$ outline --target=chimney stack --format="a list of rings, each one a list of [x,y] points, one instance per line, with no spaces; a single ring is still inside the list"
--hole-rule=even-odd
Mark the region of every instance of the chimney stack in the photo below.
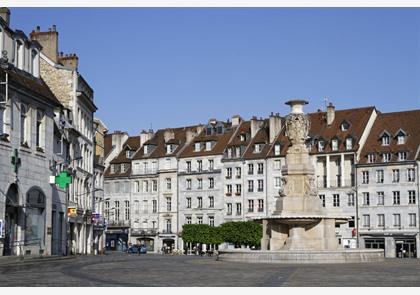
[[[167,142],[170,140],[175,138],[175,135],[173,130],[171,129],[167,129],[166,131],[165,129],[164,136],[164,141]]]
[[[269,118],[269,129],[270,143],[274,142],[274,141],[276,137],[280,132],[282,127],[281,124],[281,118],[279,114],[277,112],[276,114],[272,113],[271,114]]]
[[[10,10],[6,7],[0,7],[0,18],[1,18],[6,22],[7,26],[10,26]]]
[[[42,47],[42,53],[44,54],[52,60],[57,63],[58,61],[58,32],[56,31],[56,27],[54,24],[53,27],[49,28],[47,32],[43,32],[41,31],[39,26],[36,27],[36,30],[33,30],[30,34],[30,39],[33,41],[38,41]]]
[[[61,51],[59,58],[58,56],[58,62],[62,64],[64,66],[72,69],[73,70],[77,70],[78,68],[78,58],[76,54],[67,54],[64,56],[63,56]]]
[[[333,104],[332,103],[328,103],[330,104],[327,107],[327,124],[328,126],[332,124],[335,118],[335,108]]]
[[[146,142],[152,138],[154,134],[152,129],[147,130],[149,131],[143,130],[141,131],[140,136],[140,146],[141,148],[144,144]]]
[[[251,138],[255,138],[254,137],[262,126],[263,125],[263,121],[258,119],[256,116],[253,116],[251,119]]]
[[[122,150],[123,145],[128,138],[128,137],[127,133],[119,131],[115,131],[112,135],[112,146],[114,146],[117,154]]]
[[[242,119],[239,115],[235,115],[233,116],[232,117],[232,127],[234,127],[240,125],[241,121],[242,123]]]

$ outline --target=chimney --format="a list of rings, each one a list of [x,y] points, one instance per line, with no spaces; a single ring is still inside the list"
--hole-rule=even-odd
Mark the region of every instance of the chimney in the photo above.
[[[240,125],[241,121],[242,123],[242,119],[239,115],[235,115],[233,116],[232,117],[232,127],[234,127]]]
[[[9,28],[10,25],[10,10],[6,7],[0,7],[0,18],[2,18],[6,23]]]
[[[114,146],[117,154],[122,150],[122,147],[126,140],[127,140],[128,136],[125,132],[119,131],[115,131],[113,135],[112,133],[112,146]]]
[[[270,143],[274,142],[274,141],[276,137],[280,132],[282,127],[281,124],[281,118],[277,112],[277,114],[271,113],[270,117],[269,118],[269,129]]]
[[[58,61],[58,32],[56,31],[56,27],[54,24],[53,27],[49,28],[47,32],[43,32],[41,31],[39,26],[37,26],[35,30],[30,33],[30,39],[33,41],[38,41],[42,47],[42,53],[44,54],[52,60],[57,63]]]
[[[62,64],[64,66],[72,69],[73,70],[77,70],[78,68],[78,58],[76,54],[66,54],[64,57],[61,51],[60,53],[60,55],[58,58],[58,62]]]
[[[330,104],[327,107],[327,124],[328,126],[332,124],[335,118],[335,108],[333,104],[332,103],[328,103]]]
[[[257,117],[253,116],[251,119],[251,138],[255,138],[254,137],[262,126],[263,125],[263,121],[262,120],[258,120]]]
[[[165,143],[172,139],[176,138],[175,137],[174,131],[170,129],[166,129],[164,132],[164,139]]]
[[[147,130],[149,131],[143,130],[141,131],[140,136],[140,146],[141,148],[144,144],[146,142],[152,138],[154,134],[152,129]]]

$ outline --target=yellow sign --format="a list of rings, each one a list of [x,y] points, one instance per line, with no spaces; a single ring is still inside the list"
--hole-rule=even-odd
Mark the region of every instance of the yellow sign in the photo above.
[[[68,208],[67,213],[68,217],[72,217],[73,218],[77,216],[77,209],[75,208]]]

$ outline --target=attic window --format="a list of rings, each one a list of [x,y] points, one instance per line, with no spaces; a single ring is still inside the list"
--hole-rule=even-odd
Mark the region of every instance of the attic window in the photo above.
[[[166,147],[166,153],[169,154],[173,153],[174,149],[175,146],[171,144],[167,144]]]
[[[345,121],[341,123],[340,127],[341,131],[347,131],[349,128],[349,124]]]
[[[148,154],[148,150],[149,150],[147,145],[145,145],[144,148],[144,155],[147,155]]]
[[[274,153],[276,156],[280,155],[281,147],[281,145],[280,144],[276,144],[275,147]]]
[[[405,152],[398,152],[398,157],[399,161],[403,161],[407,160],[407,153]]]
[[[262,149],[262,145],[260,144],[255,144],[255,147],[254,152],[256,153],[260,153]]]
[[[115,164],[111,164],[110,171],[111,174],[115,173]]]
[[[127,150],[126,153],[126,158],[132,158],[133,154],[133,151],[131,150]]]
[[[376,160],[375,154],[368,154],[367,159],[368,157],[368,163],[374,163]]]
[[[385,153],[381,156],[383,157],[382,160],[384,162],[389,162],[391,159],[391,154],[389,153]]]
[[[243,141],[247,140],[246,139],[246,135],[245,134],[241,134],[240,136],[240,140]]]
[[[400,145],[405,144],[405,136],[404,134],[400,134],[397,136],[397,141],[399,146]]]
[[[200,142],[196,142],[198,143],[195,143],[195,151],[197,152],[201,150],[201,146]]]
[[[318,151],[320,152],[324,151],[325,143],[325,142],[321,140],[321,141],[318,142]]]
[[[222,134],[223,132],[223,127],[222,126],[218,126],[217,128],[217,132],[218,134]]]
[[[125,173],[126,172],[128,168],[128,164],[127,163],[123,163],[122,165],[121,163],[121,173]]]
[[[338,149],[338,140],[337,139],[333,139],[332,142],[332,149],[333,151],[337,151]]]
[[[241,148],[240,147],[236,147],[236,157],[240,157],[241,155]]]
[[[352,138],[347,138],[346,141],[346,150],[350,150],[354,147],[352,145],[353,141]]]
[[[385,133],[382,137],[382,146],[388,146],[390,143],[390,137],[386,134]]]
[[[211,127],[207,127],[206,130],[206,135],[211,135],[212,131],[212,128]]]
[[[207,142],[206,143],[206,148],[205,146],[206,151],[210,151],[212,148],[212,143],[213,142],[209,141]]]

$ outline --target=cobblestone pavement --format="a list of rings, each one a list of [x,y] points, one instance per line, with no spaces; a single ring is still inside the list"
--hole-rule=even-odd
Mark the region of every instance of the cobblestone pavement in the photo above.
[[[420,260],[408,260],[392,259],[381,263],[363,264],[305,265],[279,265],[236,263],[217,261],[213,258],[189,256],[133,255],[116,253],[102,256],[82,256],[72,259],[57,261],[27,262],[14,265],[0,265],[0,286],[54,286],[58,287],[103,286],[151,287],[155,286],[170,287],[208,286],[229,287],[243,287],[247,286],[266,287],[297,286],[303,287],[324,286],[348,287],[353,286],[420,286]]]

